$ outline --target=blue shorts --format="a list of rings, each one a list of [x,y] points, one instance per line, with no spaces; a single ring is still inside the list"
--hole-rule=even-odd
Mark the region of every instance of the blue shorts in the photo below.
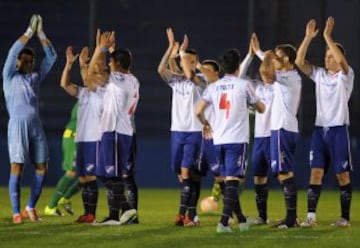
[[[198,165],[198,170],[202,175],[206,175],[207,171],[210,170],[212,171],[215,177],[217,177],[221,175],[220,170],[219,160],[217,159],[215,147],[212,139],[208,140],[203,138],[202,141],[201,148],[199,156]]]
[[[102,136],[100,144],[99,153],[99,161],[98,165],[96,169],[96,175],[101,177],[110,178],[117,177],[121,177],[125,171],[126,163],[129,159],[132,139],[132,136],[125,135],[114,132],[105,132]]]
[[[94,176],[95,174],[96,169],[98,161],[98,156],[99,142],[77,142],[76,145],[77,152],[76,153],[76,167],[77,175],[80,176]]]
[[[271,133],[270,143],[271,157],[271,165],[272,171],[274,175],[278,175],[280,173],[294,172],[295,160],[295,152],[298,134],[294,132],[287,131],[283,129],[278,130],[272,130]]]
[[[338,126],[334,127],[325,128],[321,127],[317,127],[313,130],[310,148],[310,152],[309,156],[311,168],[321,168],[327,171],[330,165],[331,165],[336,174],[352,170],[353,169],[351,161],[350,140],[349,134],[347,126]]]
[[[253,168],[254,176],[265,177],[267,177],[269,169],[271,168],[270,146],[270,137],[263,137],[261,138],[255,138],[254,141],[252,151],[251,167]]]
[[[135,174],[136,163],[137,149],[137,145],[136,134],[133,134],[132,139],[130,150],[129,158],[128,159],[125,166],[122,171],[123,175],[132,176]]]
[[[243,178],[246,174],[247,162],[247,149],[248,143],[242,143],[240,144],[231,144],[215,145],[216,152],[219,160],[220,165],[220,169],[222,176],[231,176]]]
[[[36,118],[30,119],[22,119],[10,118],[8,125],[8,147],[9,153],[10,163],[14,163],[23,164],[27,161],[32,164],[36,164],[45,163],[48,161],[48,148],[45,135],[40,119]]]
[[[171,168],[176,174],[180,174],[181,170],[181,167],[192,169],[196,168],[196,161],[201,148],[202,132],[183,132],[171,131]]]

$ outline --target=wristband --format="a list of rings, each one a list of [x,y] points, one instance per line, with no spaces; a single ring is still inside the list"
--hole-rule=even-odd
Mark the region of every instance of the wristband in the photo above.
[[[106,47],[102,47],[100,48],[102,52],[108,52],[110,50]]]

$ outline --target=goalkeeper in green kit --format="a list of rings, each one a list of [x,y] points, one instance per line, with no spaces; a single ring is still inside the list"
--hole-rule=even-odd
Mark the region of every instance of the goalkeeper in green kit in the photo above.
[[[62,146],[63,158],[62,167],[65,173],[60,179],[57,184],[55,191],[50,200],[44,211],[44,216],[63,216],[63,214],[58,207],[61,206],[64,208],[67,213],[73,215],[74,213],[71,207],[71,203],[70,198],[78,192],[80,192],[79,181],[76,175],[75,160],[76,162],[76,146],[75,142],[76,128],[77,116],[78,102],[72,108],[70,121],[68,123],[63,134],[62,142]]]

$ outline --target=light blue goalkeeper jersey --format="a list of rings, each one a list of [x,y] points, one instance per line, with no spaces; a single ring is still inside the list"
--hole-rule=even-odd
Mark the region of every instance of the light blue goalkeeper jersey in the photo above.
[[[51,44],[44,47],[45,57],[42,61],[38,72],[33,72],[25,75],[18,72],[16,66],[17,56],[23,48],[24,44],[18,40],[17,40],[10,49],[4,65],[3,74],[3,89],[5,97],[6,105],[10,118],[19,119],[39,118],[38,108],[39,110],[39,85],[51,69],[57,57],[56,53]]]

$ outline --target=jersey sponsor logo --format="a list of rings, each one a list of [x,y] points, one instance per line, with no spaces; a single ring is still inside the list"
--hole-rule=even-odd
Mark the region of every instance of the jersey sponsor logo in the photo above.
[[[106,165],[105,168],[106,173],[109,174],[113,174],[115,170],[115,166],[113,165]]]

